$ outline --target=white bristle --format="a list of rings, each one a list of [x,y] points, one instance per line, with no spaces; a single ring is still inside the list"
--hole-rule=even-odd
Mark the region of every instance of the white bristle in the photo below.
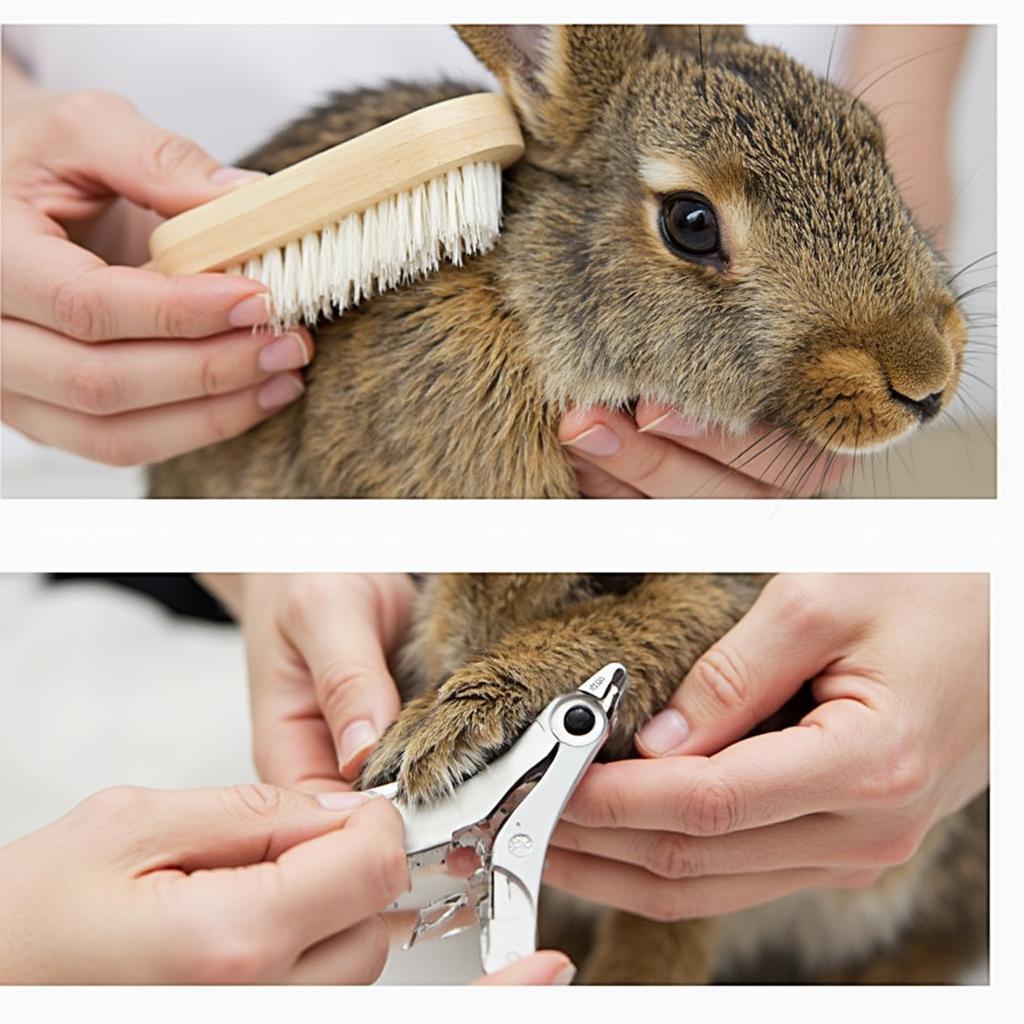
[[[408,192],[387,198],[366,210],[242,263],[226,270],[260,280],[267,288],[275,311],[270,327],[277,332],[302,321],[312,325],[319,316],[329,316],[352,306],[376,292],[386,291],[436,270],[443,258],[459,266],[465,257],[491,249],[499,233],[501,217],[501,167],[495,163],[477,163],[452,170]]]

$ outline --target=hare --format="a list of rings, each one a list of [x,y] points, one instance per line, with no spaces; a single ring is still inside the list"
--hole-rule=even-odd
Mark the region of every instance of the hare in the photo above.
[[[768,420],[778,433],[766,446],[798,438],[822,454],[821,462],[789,462],[791,474],[821,470],[831,453],[874,448],[909,434],[948,405],[958,385],[967,333],[940,258],[916,225],[888,172],[878,118],[843,89],[817,78],[776,49],[751,44],[737,27],[562,26],[543,32],[467,25],[461,36],[501,82],[519,114],[528,146],[524,159],[506,173],[505,228],[495,249],[320,325],[304,398],[243,436],[152,468],[151,494],[162,497],[576,497],[575,476],[557,439],[556,424],[569,405],[629,406],[643,397],[673,405],[700,422],[738,431]],[[473,90],[448,82],[345,94],[284,129],[242,164],[271,172],[425,105]]]
[[[694,661],[748,609],[767,579],[753,575],[448,575],[424,581],[411,636],[399,659],[398,676],[408,702],[364,767],[360,783],[373,787],[397,779],[405,799],[427,803],[440,797],[510,745],[552,698],[569,691],[610,659],[626,664],[631,675],[602,759],[629,757],[636,730],[664,705]],[[865,888],[807,891],[712,920],[665,921],[673,908],[651,906],[652,919],[594,908],[549,890],[542,899],[542,942],[568,950],[581,965],[581,981],[601,984],[742,982],[953,983],[987,946],[987,795],[935,825],[911,860],[893,867]],[[805,692],[759,728],[777,729],[796,724],[814,703]]]
[[[914,223],[888,173],[880,124],[865,106],[771,48],[753,46],[737,28],[566,26],[541,31],[472,25],[461,36],[500,80],[523,124],[528,152],[506,175],[505,229],[495,249],[320,325],[305,398],[245,435],[152,468],[150,493],[159,497],[575,497],[575,478],[555,430],[570,405],[626,406],[645,397],[672,405],[703,422],[741,430],[763,419],[824,456],[886,444],[915,430],[949,404],[958,383],[967,333],[940,259]],[[625,663],[632,679],[607,756],[626,756],[633,731],[662,706],[691,663],[746,610],[762,583],[757,578],[544,576],[443,577],[426,584],[407,662],[406,707],[366,767],[365,785],[397,778],[409,796],[429,802],[505,748],[547,701],[611,659]],[[583,979],[604,982],[698,982],[713,979],[946,980],[983,939],[984,808],[981,803],[942,824],[912,862],[891,871],[873,891],[808,894],[713,922],[668,923],[604,912],[557,940],[589,947]],[[472,90],[448,82],[344,95],[286,128],[243,163],[271,172],[419,107]],[[933,951],[958,928],[965,931],[940,957]],[[761,963],[769,949],[782,956],[783,966]]]

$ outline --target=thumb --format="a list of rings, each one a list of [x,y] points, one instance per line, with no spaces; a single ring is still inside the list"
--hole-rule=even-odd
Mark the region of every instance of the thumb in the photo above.
[[[263,177],[260,172],[224,167],[197,144],[184,137],[160,128],[148,121],[129,101],[117,95],[99,92],[78,95],[79,115],[71,124],[76,164],[70,170],[93,177],[115,193],[165,216],[171,216],[212,199],[243,182]]]
[[[316,797],[265,784],[244,784],[236,786],[179,791],[125,790],[134,806],[124,809],[138,830],[139,849],[145,851],[147,870],[174,868],[184,871],[242,866],[277,859],[286,849],[340,828],[352,813],[371,797],[360,793],[331,793]]]
[[[522,958],[494,973],[480,978],[472,983],[477,986],[532,985],[569,985],[576,973],[575,967],[565,954],[555,951],[540,951]]]
[[[666,707],[640,729],[635,740],[639,753],[649,757],[683,754],[710,755],[741,738],[789,701],[804,683],[822,671],[839,654],[839,646],[850,631],[850,621],[840,613],[836,577],[794,574],[772,578],[745,616],[695,663]]]

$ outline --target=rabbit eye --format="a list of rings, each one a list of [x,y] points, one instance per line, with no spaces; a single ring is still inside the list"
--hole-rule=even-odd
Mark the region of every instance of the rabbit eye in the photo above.
[[[660,228],[666,244],[677,255],[702,262],[721,256],[719,227],[715,212],[709,201],[702,196],[691,193],[675,193],[664,198],[661,205]]]

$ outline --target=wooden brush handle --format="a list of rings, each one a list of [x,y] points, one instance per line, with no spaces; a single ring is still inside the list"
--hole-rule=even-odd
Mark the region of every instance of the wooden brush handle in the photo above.
[[[413,112],[262,179],[253,182],[166,221],[152,233],[149,242],[152,259],[146,268],[172,275],[225,269],[366,209],[385,198],[413,188],[456,167],[478,162],[495,162],[506,167],[521,157],[525,147],[514,111],[504,95],[482,93],[447,100]]]

